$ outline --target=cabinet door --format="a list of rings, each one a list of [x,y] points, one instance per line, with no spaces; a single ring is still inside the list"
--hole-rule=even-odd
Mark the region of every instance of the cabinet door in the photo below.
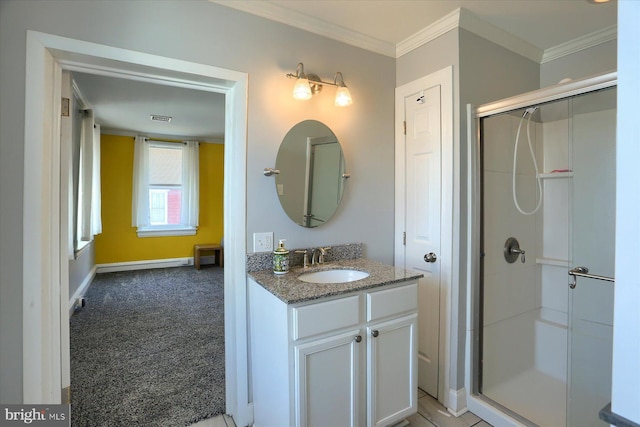
[[[390,425],[416,412],[417,408],[417,350],[416,346],[417,328],[417,314],[413,314],[381,323],[373,324],[367,327],[367,416],[367,423],[369,427]]]
[[[295,346],[295,388],[296,424],[299,427],[358,427],[359,391],[360,349],[364,344],[361,329]]]

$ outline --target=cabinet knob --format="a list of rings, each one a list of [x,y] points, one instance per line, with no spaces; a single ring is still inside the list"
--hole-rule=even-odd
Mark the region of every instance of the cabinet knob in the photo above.
[[[379,333],[379,331],[377,330],[372,330],[372,332],[371,332],[373,337],[378,337]]]
[[[354,338],[357,343],[361,342],[362,340],[362,336],[360,335],[356,335],[358,336],[354,336],[356,337]]]

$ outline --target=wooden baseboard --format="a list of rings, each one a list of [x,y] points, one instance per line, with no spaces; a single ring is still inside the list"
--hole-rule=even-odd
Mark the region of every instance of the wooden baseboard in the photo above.
[[[68,307],[69,317],[73,315],[74,309],[75,311],[76,302],[85,295],[87,291],[89,286],[93,280],[97,271],[97,266],[94,266],[78,288],[70,298]]]
[[[447,410],[456,417],[458,417],[469,411],[468,410],[466,400],[466,392],[465,388],[457,390],[451,389],[449,391],[449,402]]]

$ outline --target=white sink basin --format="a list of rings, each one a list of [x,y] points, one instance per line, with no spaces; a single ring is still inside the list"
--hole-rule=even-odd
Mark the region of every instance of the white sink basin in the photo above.
[[[309,283],[320,283],[324,284],[333,283],[341,283],[350,282],[363,279],[369,276],[369,273],[361,271],[349,269],[334,269],[330,270],[325,270],[301,274],[298,278],[300,280]]]

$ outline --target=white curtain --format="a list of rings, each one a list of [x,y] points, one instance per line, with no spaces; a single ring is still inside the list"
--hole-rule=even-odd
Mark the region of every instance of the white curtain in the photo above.
[[[150,225],[149,216],[149,194],[148,190],[149,184],[149,147],[144,136],[136,136],[134,144],[133,188],[132,195],[132,226],[137,227],[145,227]]]
[[[95,124],[92,110],[86,110],[85,115],[82,121],[80,148],[80,172],[78,192],[79,192],[78,198],[79,202],[78,211],[78,232],[79,240],[84,241],[91,241],[93,236],[102,232],[101,213],[101,193],[100,170],[100,126]]]
[[[91,234],[95,236],[102,233],[101,208],[101,141],[100,124],[94,124],[93,131],[93,154],[92,177],[91,217]]]
[[[196,227],[199,225],[199,143],[196,141],[184,141],[185,145],[183,152],[183,181],[184,196],[182,199],[182,220],[185,226]]]

